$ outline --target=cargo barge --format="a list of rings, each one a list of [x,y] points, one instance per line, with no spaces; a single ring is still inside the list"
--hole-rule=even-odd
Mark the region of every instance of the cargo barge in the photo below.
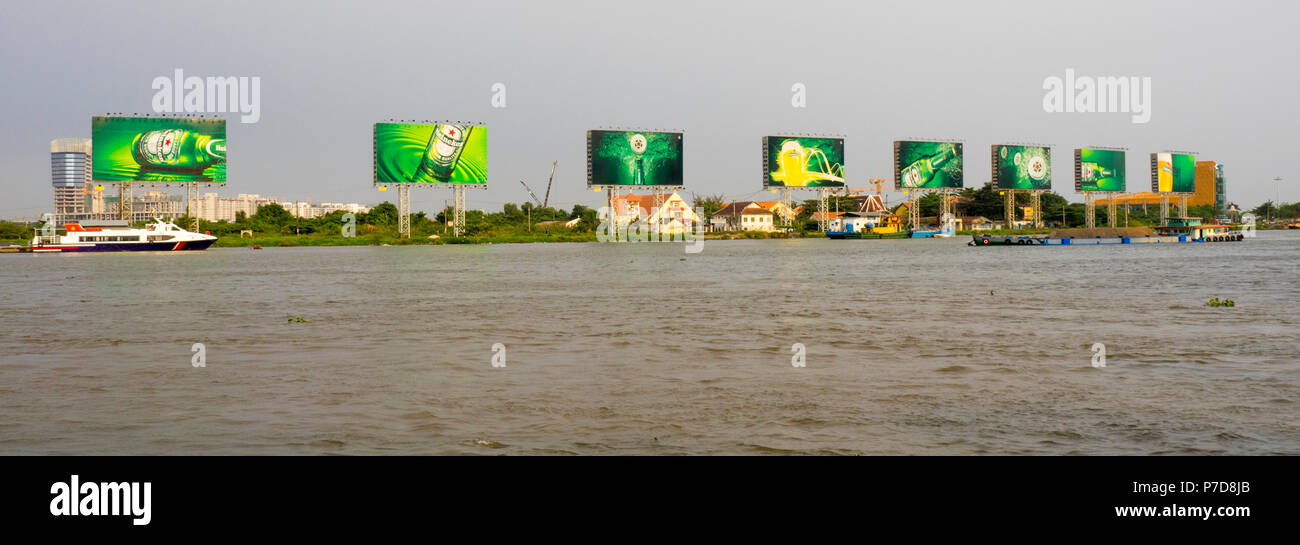
[[[1241,241],[1246,237],[1237,225],[1215,223],[1202,225],[1200,218],[1170,218],[1168,225],[1153,228],[1147,227],[1077,229],[1061,229],[1046,235],[973,235],[969,246],[1047,245],[1064,246],[1095,245],[1158,244],[1174,244]]]

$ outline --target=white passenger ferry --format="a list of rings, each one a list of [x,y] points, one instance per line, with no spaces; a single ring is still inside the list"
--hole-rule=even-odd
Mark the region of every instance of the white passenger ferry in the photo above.
[[[82,222],[65,224],[65,234],[44,232],[39,229],[32,241],[31,250],[38,253],[129,251],[163,251],[202,250],[207,248],[218,239],[212,235],[189,232],[168,221],[155,218],[153,222],[140,229],[131,228],[123,221]]]

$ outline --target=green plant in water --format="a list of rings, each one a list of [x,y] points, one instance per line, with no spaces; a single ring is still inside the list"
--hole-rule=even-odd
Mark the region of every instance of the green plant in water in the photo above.
[[[288,323],[306,323],[307,321],[306,319],[300,316],[289,316],[287,319]]]
[[[1212,298],[1206,302],[1205,306],[1214,307],[1235,307],[1235,303],[1233,300],[1229,299],[1220,300],[1220,299],[1216,297]]]

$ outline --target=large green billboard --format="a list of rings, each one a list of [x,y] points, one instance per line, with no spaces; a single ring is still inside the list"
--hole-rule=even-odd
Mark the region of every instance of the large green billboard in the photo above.
[[[93,181],[114,182],[146,181],[163,182],[226,182],[226,121],[221,119],[116,117],[92,117],[92,177]]]
[[[487,126],[457,124],[376,123],[374,127],[374,184],[410,183],[437,184],[487,184]]]
[[[1117,150],[1091,149],[1075,149],[1075,190],[1082,192],[1125,192],[1125,152]]]
[[[840,138],[768,136],[763,138],[764,187],[844,187],[844,140]]]
[[[683,185],[683,133],[589,130],[587,134],[588,158],[588,186],[672,186],[679,187]]]
[[[1049,147],[1020,145],[992,145],[992,187],[996,189],[1019,190],[1051,190],[1051,151]]]
[[[963,156],[962,143],[924,141],[894,141],[895,173],[895,185],[897,189],[928,188],[960,188],[964,186]]]
[[[1152,168],[1152,191],[1159,193],[1195,193],[1195,156],[1190,154],[1167,152],[1151,154]]]

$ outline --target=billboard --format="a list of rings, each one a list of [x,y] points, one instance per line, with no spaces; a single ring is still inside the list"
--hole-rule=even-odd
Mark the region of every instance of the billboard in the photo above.
[[[844,163],[844,139],[838,138],[767,136],[763,139],[763,187],[841,187],[845,186],[843,169]]]
[[[897,189],[926,188],[961,188],[964,184],[962,143],[922,141],[894,141],[895,185]]]
[[[997,189],[1024,190],[1051,190],[1051,152],[1050,147],[1018,145],[992,145],[992,188]]]
[[[408,183],[429,184],[487,184],[487,127],[475,125],[404,123],[375,123],[374,128],[374,184]]]
[[[226,182],[226,123],[224,119],[210,119],[96,116],[92,118],[92,180],[102,182]]]
[[[587,134],[588,186],[670,186],[679,187],[683,185],[683,133],[640,131],[588,130]]]
[[[1125,192],[1125,151],[1082,148],[1075,150],[1075,190],[1079,192]]]
[[[1152,191],[1159,193],[1185,193],[1189,194],[1195,192],[1195,156],[1190,154],[1167,152],[1151,153],[1152,173]]]

